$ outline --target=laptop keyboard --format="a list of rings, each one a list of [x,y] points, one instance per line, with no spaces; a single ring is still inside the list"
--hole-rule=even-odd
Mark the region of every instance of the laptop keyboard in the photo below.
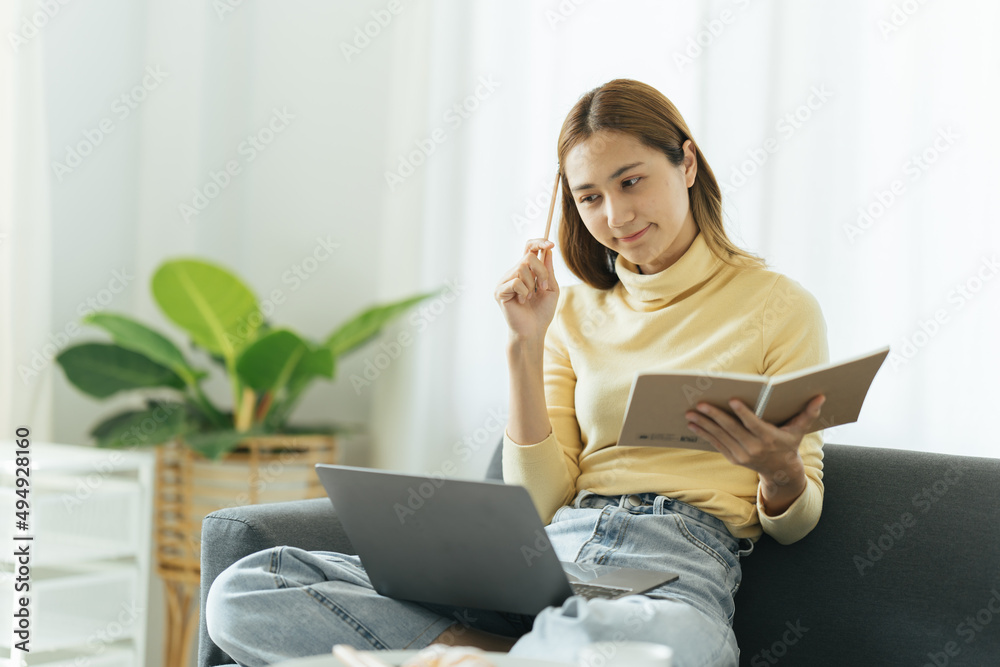
[[[600,598],[613,599],[624,595],[630,593],[632,589],[602,585],[579,583],[571,582],[571,587],[574,593],[587,599]]]

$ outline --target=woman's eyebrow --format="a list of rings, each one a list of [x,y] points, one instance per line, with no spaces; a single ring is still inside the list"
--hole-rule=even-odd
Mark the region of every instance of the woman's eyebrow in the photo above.
[[[609,182],[620,176],[625,172],[635,167],[643,165],[643,162],[635,162],[621,167],[608,177]],[[596,187],[592,184],[588,183],[571,187],[571,191],[575,192],[581,190]]]

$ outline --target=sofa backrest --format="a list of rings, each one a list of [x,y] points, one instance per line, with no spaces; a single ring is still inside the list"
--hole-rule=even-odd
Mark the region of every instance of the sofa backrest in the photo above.
[[[824,511],[818,526],[801,541],[783,547],[765,534],[743,562],[743,583],[737,595],[734,628],[741,647],[741,665],[905,665],[926,666],[1000,664],[1000,459],[954,456],[903,450],[828,444],[824,446]],[[486,474],[500,477],[500,451],[496,452]]]

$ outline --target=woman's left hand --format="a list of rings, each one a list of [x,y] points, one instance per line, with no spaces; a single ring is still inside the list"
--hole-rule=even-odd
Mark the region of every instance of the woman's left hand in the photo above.
[[[686,413],[689,428],[698,435],[707,440],[730,462],[752,469],[759,474],[765,498],[769,497],[775,502],[767,503],[770,514],[780,513],[782,504],[786,508],[805,488],[804,466],[798,451],[802,439],[819,415],[825,397],[819,394],[809,402],[803,411],[779,427],[759,419],[744,403],[736,399],[729,401],[736,418],[720,409],[706,403],[700,403]]]

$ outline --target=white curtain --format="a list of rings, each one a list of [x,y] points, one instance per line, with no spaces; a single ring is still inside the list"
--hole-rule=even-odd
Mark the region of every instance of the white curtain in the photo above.
[[[5,38],[0,57],[0,440],[13,438],[15,428],[27,427],[34,441],[51,439],[53,414],[51,371],[52,359],[67,334],[51,326],[52,283],[51,274],[48,145],[45,125],[47,112],[43,82],[44,51],[38,34],[23,25],[36,11],[35,4],[24,0],[3,4],[0,14],[0,34]]]
[[[731,235],[817,295],[829,324],[832,359],[846,358],[888,343],[898,353],[877,376],[859,423],[827,431],[827,441],[995,456],[986,415],[1000,393],[982,373],[1000,370],[994,339],[1000,313],[994,257],[1000,242],[987,194],[998,180],[996,109],[1000,51],[991,33],[1000,9],[986,0],[943,4],[852,0],[837,3],[733,2],[415,0],[390,7],[386,2],[325,3],[318,0],[215,4],[189,0],[95,0],[64,5],[39,34],[3,56],[2,166],[0,412],[6,433],[15,422],[62,441],[87,442],[86,430],[112,407],[79,396],[50,361],[25,385],[16,372],[79,317],[79,306],[105,290],[118,270],[133,278],[108,306],[172,332],[149,298],[148,278],[160,260],[180,254],[206,256],[239,271],[262,297],[279,292],[275,321],[319,338],[363,306],[443,286],[447,292],[404,317],[377,343],[342,361],[337,384],[310,391],[297,417],[304,422],[337,419],[365,423],[372,437],[352,461],[415,471],[480,475],[503,429],[506,409],[505,324],[491,293],[500,276],[518,259],[526,239],[541,235],[554,170],[556,137],[565,114],[582,93],[615,77],[630,77],[655,85],[677,105],[726,191],[725,208]],[[81,167],[60,180],[51,166],[157,66],[167,75],[138,105]],[[232,158],[241,159],[242,172],[189,223],[178,211]],[[251,163],[237,149],[282,109],[294,116],[287,129]],[[300,285],[286,279],[326,238],[340,248]],[[6,34],[19,28],[17,10],[5,12]],[[71,343],[98,338],[97,332],[80,330]],[[562,285],[576,281],[557,261]],[[225,385],[217,382],[209,391],[224,401]]]
[[[1000,48],[991,37],[1000,9],[993,3],[968,1],[943,5],[855,0],[835,3],[753,2],[440,2],[417,4],[421,15],[396,33],[395,88],[405,90],[394,107],[385,163],[392,166],[442,122],[442,112],[472,93],[483,75],[499,81],[499,88],[456,127],[445,127],[445,140],[401,189],[388,195],[381,284],[388,294],[453,278],[468,289],[416,338],[413,355],[391,368],[375,394],[373,421],[383,465],[434,473],[452,467],[475,475],[503,430],[494,416],[506,410],[505,325],[491,296],[494,285],[519,256],[525,239],[541,236],[555,162],[555,143],[560,123],[580,94],[615,77],[635,78],[656,86],[679,107],[726,193],[724,208],[731,236],[817,295],[828,323],[832,361],[847,358],[889,344],[893,352],[874,382],[859,423],[826,430],[827,442],[988,456],[998,455],[987,416],[1000,394],[990,374],[1000,371],[1000,353],[993,342],[1000,322],[1000,275],[996,278],[1000,235],[989,197],[999,177],[1000,127],[990,120],[999,100]],[[577,281],[556,262],[563,285]]]

